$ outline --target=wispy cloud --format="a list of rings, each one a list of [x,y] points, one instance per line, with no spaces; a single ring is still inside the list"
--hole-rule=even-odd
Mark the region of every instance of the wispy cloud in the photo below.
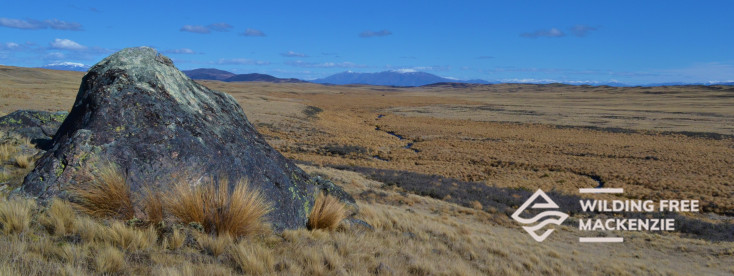
[[[250,28],[247,28],[244,32],[240,33],[241,36],[256,37],[265,37],[266,35],[265,33],[259,30]]]
[[[14,42],[7,42],[3,43],[0,43],[0,50],[19,50],[23,48],[23,47],[24,46]]]
[[[47,29],[49,28],[59,30],[63,30],[80,31],[83,29],[81,24],[74,22],[68,22],[55,19],[43,20],[43,21],[32,19],[23,20],[19,19],[6,18],[2,17],[4,18],[0,18],[0,26],[19,29],[30,30]]]
[[[329,62],[319,63],[307,62],[300,60],[294,61],[286,61],[285,64],[291,66],[309,68],[362,68],[367,67],[364,65],[357,64],[350,62]]]
[[[270,63],[271,62],[265,61],[255,60],[243,58],[231,58],[229,59],[220,59],[216,62],[217,64],[226,65],[269,65]]]
[[[74,41],[67,39],[61,39],[57,38],[49,44],[52,49],[67,50],[78,51],[85,50],[88,48]]]
[[[195,54],[197,53],[193,50],[188,48],[181,48],[179,49],[171,49],[163,51],[164,53],[169,54]]]
[[[521,37],[531,38],[546,37],[561,37],[566,36],[564,32],[556,28],[553,28],[549,29],[537,30],[533,32],[528,32],[520,34]]]
[[[230,31],[233,27],[233,26],[227,23],[223,22],[218,22],[220,23],[214,23],[206,26],[210,29],[214,31],[225,32]]]
[[[218,22],[220,23],[215,23],[204,26],[205,25],[185,25],[179,30],[183,32],[188,32],[202,34],[208,34],[213,31],[222,32],[226,32],[232,30],[233,26],[227,23],[223,22]]]
[[[597,29],[597,27],[594,27],[586,25],[579,24],[570,28],[570,30],[575,36],[579,37],[583,37],[587,36],[590,32],[598,30]]]
[[[359,36],[363,38],[377,37],[381,37],[385,36],[392,35],[392,32],[388,30],[382,29],[384,30],[376,31],[369,31],[371,30],[365,31],[360,33]]]
[[[199,25],[185,25],[179,30],[183,32],[188,32],[202,34],[206,34],[211,33],[211,30],[205,26]]]
[[[309,56],[305,54],[292,51],[287,51],[289,52],[282,53],[279,55],[286,57],[307,57]]]

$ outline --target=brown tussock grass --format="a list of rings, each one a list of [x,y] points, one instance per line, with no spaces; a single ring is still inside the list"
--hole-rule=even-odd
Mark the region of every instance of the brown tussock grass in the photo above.
[[[308,229],[323,229],[334,230],[344,218],[346,218],[346,206],[336,198],[322,193],[317,197],[314,206],[309,216],[308,223]]]
[[[249,182],[245,180],[237,182],[230,191],[228,182],[224,180],[212,181],[192,188],[188,183],[179,182],[169,194],[165,196],[164,207],[174,216],[184,223],[196,222],[204,226],[206,232],[221,235],[225,234],[234,237],[239,237],[266,233],[270,230],[263,217],[272,209],[270,205],[259,190],[250,188]]]
[[[212,256],[217,257],[224,253],[227,248],[234,242],[233,238],[227,234],[216,236],[209,235],[205,234],[198,234],[196,240],[202,252],[204,252]]]
[[[31,155],[25,154],[15,155],[15,165],[21,168],[30,168],[33,163],[33,156]]]
[[[248,241],[244,240],[237,244],[229,247],[228,253],[229,257],[233,260],[239,269],[246,274],[253,275],[261,275],[273,272],[275,261],[274,255],[271,249],[263,246],[256,242]]]
[[[17,150],[17,148],[9,144],[3,144],[1,145],[0,146],[0,162],[4,162],[8,160],[14,155]]]
[[[155,224],[158,224],[162,222],[164,218],[164,214],[162,197],[161,193],[150,188],[144,188],[144,195],[142,200],[143,206],[148,222]]]
[[[154,227],[150,226],[145,229],[138,229],[130,227],[119,221],[113,221],[109,227],[105,229],[104,238],[106,241],[120,248],[128,250],[143,250],[148,249],[156,243],[157,239],[157,232]]]
[[[176,250],[183,246],[187,235],[180,230],[174,228],[171,233],[170,236],[166,237],[164,243],[166,248],[170,250]]]
[[[110,164],[103,166],[100,170],[99,175],[95,177],[90,181],[84,184],[70,187],[69,190],[74,206],[81,211],[93,216],[103,218],[118,218],[128,220],[133,218],[135,214],[130,188],[125,176],[116,166]]]
[[[22,233],[28,230],[32,217],[32,212],[36,205],[34,200],[21,198],[13,198],[9,199],[3,199],[0,203],[0,226],[2,227],[2,231],[6,234]]]
[[[57,235],[65,235],[68,233],[74,232],[75,228],[76,212],[68,201],[62,200],[55,197],[51,202],[48,208],[39,218],[39,222],[50,234]]]
[[[109,246],[99,251],[95,259],[95,263],[97,272],[102,273],[115,273],[119,272],[123,270],[126,264],[125,257],[121,251],[114,247]]]

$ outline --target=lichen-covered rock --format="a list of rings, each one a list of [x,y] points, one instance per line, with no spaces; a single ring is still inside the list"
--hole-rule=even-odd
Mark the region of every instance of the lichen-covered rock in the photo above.
[[[305,227],[307,218],[320,187],[303,171],[267,144],[247,119],[242,109],[230,95],[209,89],[193,81],[176,69],[170,59],[147,47],[125,49],[106,58],[91,68],[84,77],[72,110],[53,138],[53,146],[38,162],[36,167],[25,179],[22,191],[44,199],[58,195],[63,197],[65,188],[78,183],[81,168],[94,167],[96,162],[114,162],[125,172],[134,193],[139,193],[142,187],[150,186],[165,191],[173,184],[171,180],[182,176],[205,177],[228,177],[232,186],[239,178],[248,178],[254,187],[261,189],[274,208],[268,216],[275,230]]]
[[[0,131],[14,133],[27,138],[40,149],[46,150],[51,144],[51,140],[54,134],[57,130],[68,114],[68,112],[63,111],[57,112],[53,112],[30,110],[18,110],[0,118]]]

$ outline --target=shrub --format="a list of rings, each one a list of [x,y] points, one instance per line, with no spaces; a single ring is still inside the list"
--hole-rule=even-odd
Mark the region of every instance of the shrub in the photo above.
[[[322,193],[317,198],[315,202],[314,207],[309,216],[308,223],[308,229],[327,229],[331,230],[335,229],[338,225],[346,216],[346,206],[336,198]]]
[[[130,188],[125,176],[113,165],[109,164],[100,169],[99,175],[92,178],[92,180],[84,184],[70,187],[69,190],[73,205],[78,209],[90,215],[101,218],[110,217],[128,220],[133,218],[135,214]]]

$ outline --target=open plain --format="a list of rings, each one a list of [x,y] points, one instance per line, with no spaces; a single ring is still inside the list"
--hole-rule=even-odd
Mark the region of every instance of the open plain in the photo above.
[[[734,271],[734,86],[612,87],[507,84],[489,85],[439,84],[421,87],[335,86],[284,83],[199,81],[203,85],[235,96],[250,120],[271,145],[287,157],[296,161],[309,173],[329,178],[355,197],[362,211],[357,215],[375,228],[364,233],[345,226],[333,232],[298,230],[239,244],[222,258],[203,245],[174,248],[161,245],[122,248],[124,267],[110,272],[128,274],[188,275],[203,271],[224,275],[237,272],[295,274],[454,274],[458,275],[589,274],[616,275],[661,274],[668,275],[700,273],[723,276]],[[608,233],[625,237],[624,244],[580,244],[574,216],[542,243],[535,242],[509,216],[534,190],[542,189],[572,202],[582,196],[577,189],[599,187],[624,188],[625,194],[593,197],[609,199],[700,199],[702,213],[680,215],[680,231],[665,233]],[[47,273],[44,267],[71,274],[108,271],[95,265],[95,252],[117,254],[103,238],[73,243],[62,235],[51,235],[36,221],[24,235],[4,235],[0,238],[1,264],[7,272]],[[0,114],[22,109],[68,111],[74,102],[83,73],[0,66]],[[29,168],[22,168],[10,157],[3,161],[2,184],[15,189]],[[265,264],[263,270],[251,270],[236,258],[242,249],[262,257],[247,261]],[[85,222],[90,227],[114,227],[114,222]],[[33,209],[34,222],[44,216],[46,211]],[[81,235],[82,226],[67,235]]]

